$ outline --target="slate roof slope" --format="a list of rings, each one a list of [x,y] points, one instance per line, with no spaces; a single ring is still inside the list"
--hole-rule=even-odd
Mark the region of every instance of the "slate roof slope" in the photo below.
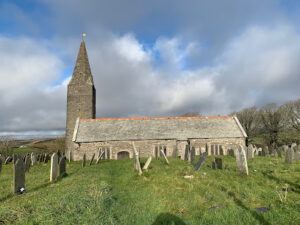
[[[151,140],[168,139],[185,140],[193,138],[245,138],[247,136],[236,117],[228,116],[222,117],[156,117],[150,118],[116,118],[94,119],[78,119],[74,132],[73,141],[78,142],[115,141],[138,140]]]

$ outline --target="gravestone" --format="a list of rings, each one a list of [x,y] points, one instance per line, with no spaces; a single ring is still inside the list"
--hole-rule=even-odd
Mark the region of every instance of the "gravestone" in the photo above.
[[[86,163],[86,154],[84,152],[82,163],[82,167],[85,167]]]
[[[298,147],[297,148],[297,144],[296,143],[292,143],[291,148],[294,152],[296,152]]]
[[[267,146],[263,147],[261,152],[261,156],[265,156],[264,157],[267,155],[267,151],[266,147]]]
[[[22,159],[18,159],[14,165],[13,166],[13,190],[14,194],[21,194],[25,188],[25,172],[24,163]]]
[[[212,162],[212,166],[211,167],[212,169],[216,169],[216,163],[214,159]]]
[[[253,159],[254,155],[254,149],[252,145],[250,144],[247,148],[247,160],[249,160]]]
[[[146,162],[143,168],[143,170],[147,170],[151,162],[152,158],[152,156],[149,156],[149,157]]]
[[[239,145],[235,152],[236,158],[237,167],[238,171],[247,175],[248,175],[248,167],[247,163],[246,154],[244,148],[240,145]]]
[[[18,156],[20,155],[16,154],[13,154],[13,164],[15,164],[18,158],[19,160],[20,157],[21,160],[21,157]]]
[[[158,159],[158,146],[156,144],[155,149],[155,158]]]
[[[48,154],[45,154],[44,159],[44,163],[48,163],[49,158]]]
[[[11,162],[12,158],[11,156],[8,156],[6,159],[4,164],[6,165],[7,164],[10,162]]]
[[[295,153],[295,160],[300,160],[300,153],[298,149]]]
[[[282,148],[278,148],[277,147],[276,152],[278,156],[278,157],[282,158],[281,149]]]
[[[208,152],[204,152],[201,156],[199,160],[195,166],[194,169],[194,171],[198,171],[203,163],[207,157],[208,156]]]
[[[90,159],[90,164],[89,165],[91,166],[93,162],[95,156],[95,152],[92,156],[91,161]]]
[[[188,161],[189,155],[189,145],[186,145],[185,147],[184,156],[184,160],[187,161]]]
[[[30,168],[31,160],[29,155],[26,155],[25,160],[25,172],[29,172]]]
[[[194,162],[195,158],[195,147],[192,147],[190,153],[190,162]]]
[[[165,154],[161,148],[161,153],[166,163],[169,164],[169,162]]]
[[[31,160],[32,166],[36,165],[37,163],[37,159],[35,154],[33,153],[31,153]]]
[[[222,170],[223,169],[222,164],[222,158],[215,158],[216,168],[217,169],[221,169]]]
[[[66,172],[66,157],[64,156],[62,156],[59,163],[59,176],[62,177]]]
[[[219,150],[220,155],[226,155],[224,153],[224,149],[222,145],[221,144],[219,149],[220,151]]]
[[[289,148],[286,152],[285,158],[285,162],[288,163],[292,163],[293,162],[293,158],[294,150],[291,148]]]
[[[283,149],[285,153],[289,148],[287,145],[283,145]]]
[[[102,157],[104,153],[104,152],[102,149],[100,153],[99,151],[99,154],[96,164],[99,164]]]
[[[136,144],[132,141],[133,150],[134,154],[135,162],[135,167],[138,171],[138,174],[141,175],[142,175],[142,171],[139,159],[139,153],[136,148],[135,145]],[[162,150],[160,147],[161,151],[162,153]]]
[[[58,157],[57,153],[54,153],[51,158],[51,162],[50,177],[50,182],[55,181],[57,177],[58,169]]]

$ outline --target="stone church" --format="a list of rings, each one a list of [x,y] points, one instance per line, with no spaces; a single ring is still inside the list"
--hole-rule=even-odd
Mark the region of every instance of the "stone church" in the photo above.
[[[67,99],[66,140],[66,156],[71,150],[73,160],[81,160],[84,152],[89,160],[94,153],[98,153],[102,149],[105,153],[103,158],[110,159],[133,158],[133,150],[132,141],[134,141],[136,147],[141,157],[156,156],[160,152],[156,150],[161,148],[168,157],[183,157],[186,148],[194,147],[197,156],[207,150],[209,154],[218,154],[225,155],[233,146],[240,145],[244,146],[247,136],[236,116],[196,117],[150,117],[128,118],[95,118],[96,110],[96,92],[90,67],[86,47],[84,41],[82,41],[80,47],[72,77],[68,85]]]

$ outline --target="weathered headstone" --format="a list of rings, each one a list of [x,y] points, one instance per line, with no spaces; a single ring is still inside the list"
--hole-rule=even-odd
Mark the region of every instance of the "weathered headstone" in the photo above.
[[[285,158],[285,162],[288,163],[292,163],[293,162],[293,158],[294,150],[291,148],[290,148],[286,151]]]
[[[135,144],[133,141],[132,144],[134,152],[135,162],[135,166],[139,173],[139,175],[142,175],[142,171],[139,159],[139,155],[137,150],[136,149]],[[162,153],[162,150],[161,151]]]
[[[89,165],[91,166],[93,162],[95,156],[95,152],[92,156],[91,161],[90,159],[90,164]]]
[[[199,160],[195,166],[194,169],[194,171],[198,171],[203,163],[207,157],[208,156],[208,152],[204,152],[201,156]]]
[[[25,172],[29,172],[30,168],[31,160],[29,155],[26,155],[25,162]]]
[[[103,157],[104,153],[104,152],[102,149],[101,152],[99,152],[98,160],[97,158],[96,164],[99,164],[102,157]]]
[[[236,158],[237,167],[238,171],[247,175],[248,175],[248,167],[247,163],[246,154],[244,148],[240,145],[239,145],[235,152]]]
[[[254,155],[254,150],[252,145],[250,144],[247,148],[247,160],[249,160],[253,159]]]
[[[143,168],[143,170],[147,170],[151,162],[152,158],[152,156],[149,156],[149,157],[146,162]]]
[[[45,154],[44,159],[44,163],[48,163],[49,158],[48,154]]]
[[[14,154],[13,155],[13,164],[15,164],[18,158],[19,160],[20,157],[21,160],[21,157],[18,156],[20,155]]]
[[[54,153],[51,158],[51,162],[50,177],[50,182],[51,182],[55,180],[56,180],[58,171],[58,157],[57,153]]]
[[[184,156],[184,160],[187,161],[188,161],[189,151],[189,145],[186,145],[185,147]]]
[[[195,158],[195,149],[194,145],[191,149],[190,154],[190,161],[193,162],[194,162]]]
[[[222,170],[223,169],[222,164],[222,158],[215,158],[216,167],[217,169],[221,169]]]
[[[162,149],[161,148],[161,153],[166,163],[169,164],[169,162],[167,158]]]
[[[287,145],[283,145],[283,149],[285,153],[289,148]]]
[[[278,157],[282,158],[281,149],[282,148],[278,148],[277,147],[276,152],[278,156]]]
[[[156,144],[155,149],[155,158],[158,159],[158,148],[159,148]]]
[[[297,144],[296,143],[292,143],[291,148],[294,152],[296,152],[298,147],[297,148]]]
[[[14,165],[13,166],[13,190],[14,194],[21,194],[25,189],[25,172],[24,163],[22,159],[18,159]]]
[[[86,154],[84,152],[82,163],[82,167],[85,167],[86,163]]]
[[[212,162],[212,166],[211,167],[212,169],[216,169],[216,163],[214,159]]]
[[[35,154],[33,153],[31,153],[31,160],[32,166],[36,165],[37,163],[37,159]]]
[[[66,157],[64,156],[62,156],[59,163],[59,176],[62,177],[66,172]]]

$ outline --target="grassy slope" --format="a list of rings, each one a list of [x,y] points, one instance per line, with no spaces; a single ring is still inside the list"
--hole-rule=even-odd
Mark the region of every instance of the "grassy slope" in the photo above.
[[[235,159],[229,156],[222,156],[226,168],[222,171],[209,169],[212,158],[210,156],[198,172],[193,172],[191,164],[177,159],[170,159],[170,166],[165,165],[162,160],[153,160],[148,171],[139,177],[133,167],[132,159],[105,161],[100,164],[81,168],[81,162],[73,162],[67,165],[67,171],[69,175],[51,184],[48,182],[49,176],[50,164],[41,164],[32,168],[26,176],[26,185],[27,193],[16,197],[11,194],[12,176],[12,165],[4,165],[0,179],[0,223],[37,224],[171,224],[172,220],[176,224],[300,224],[300,161],[290,165],[284,163],[284,159],[256,157],[253,161],[249,162],[249,177],[236,172]],[[283,187],[286,183],[291,187],[295,188],[296,192],[289,192],[285,203],[281,203],[275,190],[276,186]],[[270,212],[262,214],[255,211],[254,207],[264,207],[271,208]],[[184,174],[194,174],[194,179],[183,179]],[[215,210],[208,210],[213,206],[220,206]],[[143,164],[147,159],[142,159]]]

